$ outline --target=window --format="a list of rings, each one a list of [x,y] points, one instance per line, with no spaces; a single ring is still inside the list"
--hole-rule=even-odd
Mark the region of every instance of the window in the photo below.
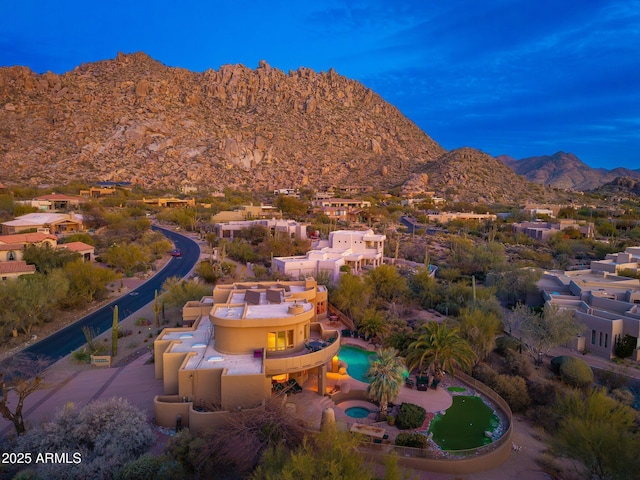
[[[293,348],[293,330],[286,330],[288,331],[268,332],[267,351],[279,351],[284,350],[289,348]]]
[[[9,261],[16,260],[17,258],[15,251],[8,251],[7,256],[7,260]]]
[[[602,332],[600,332],[599,337],[599,345],[601,348],[602,344],[603,336]]]
[[[607,348],[608,346],[608,333],[605,333],[604,347]]]
[[[592,330],[591,335],[591,344],[594,345],[595,345],[596,341],[596,331],[594,330]]]

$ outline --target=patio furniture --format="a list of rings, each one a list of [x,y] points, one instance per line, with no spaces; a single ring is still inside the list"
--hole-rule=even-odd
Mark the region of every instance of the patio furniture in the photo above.
[[[405,380],[405,386],[410,387],[408,388],[412,388],[415,386],[415,382],[409,377],[406,377]]]
[[[429,377],[427,376],[416,376],[416,386],[417,390],[421,391],[425,391],[428,389],[429,385]]]
[[[290,390],[295,394],[299,393],[303,391],[303,388],[299,385],[295,379],[290,379],[287,381],[287,385],[288,385]]]

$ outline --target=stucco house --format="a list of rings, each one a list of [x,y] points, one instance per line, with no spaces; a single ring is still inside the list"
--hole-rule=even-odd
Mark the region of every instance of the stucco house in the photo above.
[[[4,281],[8,279],[13,279],[26,274],[33,274],[37,271],[35,265],[28,265],[25,261],[21,260],[14,260],[16,261],[4,262],[0,262],[0,281]]]
[[[34,245],[40,246],[44,245],[48,245],[53,248],[57,245],[57,236],[40,232],[33,233],[6,235],[0,235],[0,262],[22,260],[24,251],[27,246]]]
[[[216,223],[214,227],[216,235],[220,238],[226,238],[233,239],[241,230],[249,228],[255,225],[261,226],[269,230],[272,235],[282,234],[289,237],[303,240],[307,239],[307,229],[309,225],[291,220],[273,218],[271,219],[261,219],[234,221],[220,223]]]
[[[154,342],[155,376],[164,381],[164,395],[154,398],[155,421],[161,426],[175,426],[178,415],[182,424],[196,430],[205,428],[219,421],[219,412],[259,406],[267,397],[303,383],[311,376],[317,376],[320,395],[326,391],[326,372],[337,359],[340,342],[340,332],[326,327],[318,321],[327,317],[328,300],[326,287],[309,278],[301,281],[256,283],[239,283],[215,286],[212,297],[205,297],[197,302],[188,302],[183,309],[184,328],[165,328]]]
[[[13,220],[2,223],[2,235],[10,235],[24,232],[35,231],[54,234],[71,233],[83,231],[84,229],[82,216],[74,213],[49,213],[40,212],[36,213],[30,213],[17,217]]]
[[[624,252],[610,255],[603,261],[592,262],[591,268],[582,270],[561,272],[553,271],[544,273],[538,285],[542,291],[545,302],[562,308],[575,310],[575,319],[585,325],[585,334],[577,338],[570,346],[578,350],[586,349],[596,355],[609,359],[615,356],[615,343],[621,336],[628,335],[636,339],[636,350],[632,356],[633,360],[640,360],[640,280],[616,275],[621,270],[637,270],[640,266],[640,247],[629,247]]]
[[[329,233],[328,241],[319,242],[315,249],[308,252],[303,256],[273,257],[273,268],[277,271],[292,278],[311,276],[315,277],[323,272],[329,275],[333,281],[338,280],[342,265],[347,265],[352,273],[357,273],[368,267],[375,268],[383,263],[384,242],[387,236],[380,234],[376,234],[371,229],[363,231],[349,230],[340,230]]]

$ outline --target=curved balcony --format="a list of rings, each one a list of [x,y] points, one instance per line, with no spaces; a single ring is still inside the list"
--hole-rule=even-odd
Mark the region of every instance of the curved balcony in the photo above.
[[[314,368],[330,362],[335,355],[337,355],[340,348],[340,341],[338,336],[334,342],[323,348],[317,351],[312,352],[302,351],[290,356],[269,358],[269,352],[264,361],[264,369],[265,375],[274,375],[297,372]]]

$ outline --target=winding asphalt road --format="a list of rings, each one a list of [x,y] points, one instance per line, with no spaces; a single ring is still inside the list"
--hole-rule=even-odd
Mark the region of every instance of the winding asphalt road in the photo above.
[[[167,278],[176,276],[182,278],[188,274],[199,259],[200,251],[198,244],[190,238],[160,227],[154,226],[152,228],[161,232],[181,250],[182,255],[178,257],[173,257],[160,271],[139,287],[59,331],[24,349],[21,353],[33,356],[41,357],[50,365],[87,343],[82,328],[86,326],[93,328],[97,335],[111,328],[113,321],[113,308],[117,304],[121,320],[155,300],[155,290],[160,291],[163,283]]]

